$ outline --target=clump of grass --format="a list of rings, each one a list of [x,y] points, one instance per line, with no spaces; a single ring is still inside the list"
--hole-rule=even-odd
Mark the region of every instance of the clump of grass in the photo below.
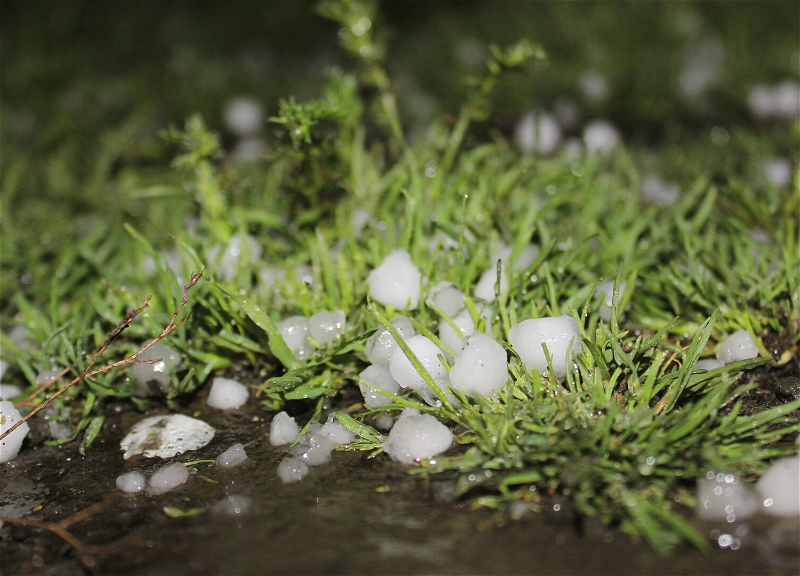
[[[480,329],[485,304],[468,296],[502,241],[519,253],[529,242],[540,246],[540,256],[525,270],[514,272],[492,307],[491,336],[507,345],[508,329],[525,318],[569,314],[580,325],[583,350],[563,383],[524,368],[511,351],[511,382],[495,398],[471,400],[458,394],[459,407],[431,380],[442,406],[429,406],[412,397],[394,396],[390,405],[371,411],[355,405],[336,418],[361,437],[351,448],[380,451],[383,438],[368,424],[376,413],[415,407],[453,424],[459,446],[447,456],[413,469],[414,473],[460,472],[459,490],[468,496],[481,489],[473,503],[502,510],[518,499],[538,508],[552,495],[568,496],[579,511],[643,537],[662,552],[683,539],[703,548],[704,541],[681,514],[692,502],[693,479],[711,467],[756,476],[770,459],[795,449],[781,438],[799,429],[796,402],[753,415],[742,415],[739,397],[759,384],[741,377],[759,365],[797,362],[800,266],[797,196],[751,178],[759,137],[744,133],[731,140],[724,165],[698,165],[685,157],[680,171],[681,199],[670,207],[650,206],[640,199],[641,162],[637,150],[620,149],[608,156],[520,156],[501,135],[487,142],[468,142],[471,126],[488,118],[492,89],[508,75],[544,58],[543,50],[527,41],[505,48],[492,48],[483,73],[469,81],[464,105],[453,123],[436,122],[425,142],[410,144],[400,117],[372,4],[326,1],[320,10],[342,26],[342,44],[357,62],[354,74],[334,73],[319,100],[285,99],[272,121],[279,131],[274,151],[264,163],[240,165],[225,160],[219,139],[197,115],[163,132],[160,146],[176,155],[171,165],[130,165],[119,171],[106,170],[121,142],[135,141],[136,130],[120,130],[85,181],[58,181],[68,189],[104,190],[124,207],[105,220],[96,206],[83,221],[27,222],[3,217],[4,243],[27,249],[3,253],[2,305],[5,317],[28,330],[27,343],[2,334],[2,351],[35,404],[46,398],[34,385],[38,371],[53,364],[79,377],[92,359],[84,352],[101,345],[108,329],[147,293],[151,304],[114,344],[123,352],[133,353],[162,329],[181,300],[180,277],[204,265],[209,281],[198,283],[185,307],[193,323],[176,327],[167,342],[186,359],[163,398],[137,398],[133,384],[118,373],[98,372],[62,394],[53,404],[77,424],[69,443],[80,436],[85,448],[102,429],[102,403],[112,398],[128,398],[140,407],[160,400],[175,409],[175,400],[200,388],[214,372],[237,363],[262,376],[258,400],[269,410],[291,401],[305,402],[316,419],[326,398],[342,398],[360,382],[366,339],[396,312],[369,301],[365,279],[392,249],[407,249],[430,286],[447,279],[467,294],[466,305]],[[297,362],[275,326],[282,318],[341,308],[348,318],[345,337],[304,363]],[[725,335],[746,328],[757,340],[768,334],[789,335],[790,343],[775,357],[761,345],[762,357],[702,373],[693,368]],[[262,249],[260,258],[251,259],[245,241],[232,279],[217,274],[227,244],[251,234]],[[609,324],[599,320],[593,296],[596,285],[607,278],[628,286],[622,298],[617,290]],[[408,313],[417,331],[435,340],[441,312],[423,303]],[[4,215],[21,192],[22,159],[14,159],[7,168],[2,197]],[[769,231],[770,241],[762,244],[747,233],[756,227]],[[369,223],[357,231],[352,218],[360,210],[369,213]],[[262,276],[268,270],[283,272],[271,283]],[[708,143],[680,143],[706,152]],[[661,160],[667,165],[675,152],[667,149]],[[27,279],[17,292],[14,278]]]

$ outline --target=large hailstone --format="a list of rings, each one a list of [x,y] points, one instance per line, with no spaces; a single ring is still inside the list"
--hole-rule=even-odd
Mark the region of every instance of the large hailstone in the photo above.
[[[748,359],[757,358],[759,354],[757,346],[751,335],[745,330],[739,330],[727,337],[720,345],[716,355],[717,359],[726,364]]]
[[[137,360],[149,361],[160,358],[161,360],[152,364],[133,364],[130,369],[132,377],[136,385],[137,394],[143,396],[166,393],[171,379],[171,375],[181,364],[181,357],[177,352],[160,342],[157,342],[137,356]]]
[[[584,142],[587,149],[590,153],[598,153],[605,154],[610,152],[620,144],[621,138],[619,131],[609,122],[605,120],[594,120],[586,125],[584,129],[583,136]]]
[[[445,319],[439,319],[438,328],[439,337],[445,345],[455,352],[460,350],[465,336],[474,333],[475,325],[469,312],[466,308],[450,319],[458,329],[458,333]]]
[[[208,444],[213,438],[215,434],[215,429],[201,420],[178,414],[173,414],[146,418],[135,424],[121,442],[121,448],[124,452],[123,458],[128,459],[140,453],[147,458],[158,457],[166,459],[183,453],[187,451],[200,449]]]
[[[614,281],[606,281],[598,285],[594,293],[594,298],[599,301],[598,316],[605,321],[610,321],[611,317],[613,298]],[[619,287],[619,299],[622,300],[626,287],[626,283],[621,283]],[[618,310],[618,317],[622,316]]]
[[[247,387],[236,380],[219,377],[214,377],[207,399],[207,405],[213,408],[222,410],[235,409],[239,408],[247,402],[249,396],[249,392]]]
[[[738,475],[724,472],[709,471],[705,476],[698,479],[697,486],[696,509],[697,515],[704,520],[733,522],[746,520],[758,512],[759,502],[750,486],[741,480]]]
[[[771,516],[794,517],[800,516],[800,456],[779,459],[773,463],[759,480],[756,485],[756,490],[761,501],[762,511]]]
[[[409,254],[403,250],[396,250],[391,253],[382,261],[380,265],[369,274],[367,281],[370,296],[381,304],[398,309],[408,309],[412,310],[417,308],[420,296],[421,273],[413,263]]]
[[[464,299],[464,295],[452,282],[444,281],[434,286],[429,292],[427,302],[440,310],[447,316],[452,318],[465,308]]]
[[[520,150],[525,154],[535,153],[543,155],[549,155],[556,151],[560,143],[562,135],[558,122],[553,115],[543,112],[530,112],[520,121],[515,130],[515,141]]]
[[[0,441],[0,463],[4,463],[14,459],[17,455],[23,442],[29,431],[29,427],[27,423],[23,423],[10,434]],[[11,402],[7,401],[0,401],[0,434],[4,433],[8,430],[15,424],[23,418]]]
[[[312,355],[315,349],[309,339],[309,322],[305,317],[299,316],[292,316],[278,323],[277,327],[286,344],[289,349],[298,360],[303,360]]]
[[[188,481],[189,475],[187,468],[182,463],[175,462],[164,466],[154,473],[149,482],[148,492],[153,495],[160,495],[170,491],[178,487]]]
[[[572,355],[579,354],[582,349],[579,328],[573,317],[565,315],[557,317],[547,317],[526,320],[512,327],[509,333],[509,341],[528,369],[535,369],[543,373],[548,367],[547,359],[541,345],[545,344],[551,357],[555,377],[560,380],[566,376],[568,365],[573,359],[566,357],[569,349]]]
[[[428,338],[422,335],[417,335],[410,338],[406,341],[409,348],[428,372],[433,380],[447,377],[447,371],[438,356],[444,354],[439,347]],[[393,352],[389,367],[392,376],[401,387],[419,391],[423,390],[428,387],[423,378],[417,371],[402,349],[398,346]]]
[[[431,458],[446,451],[451,446],[453,439],[452,432],[433,416],[420,414],[415,410],[406,409],[394,425],[384,445],[384,450],[393,460],[406,464],[410,464],[423,459]]]
[[[393,335],[384,327],[380,327],[367,341],[365,345],[365,352],[369,361],[373,364],[389,367],[388,366],[394,351],[398,345]],[[410,338],[415,335],[415,331],[409,319],[404,316],[398,316],[390,320],[390,321],[405,342]]]
[[[344,334],[346,318],[344,312],[340,310],[334,311],[325,311],[315,314],[309,318],[308,323],[309,336],[317,343],[322,346],[327,346],[335,342],[335,340]]]
[[[381,365],[374,364],[369,366],[360,373],[359,377],[363,380],[372,384],[384,391],[394,394],[398,394],[400,386],[392,376],[388,367]],[[364,384],[359,384],[359,388],[363,396],[365,405],[369,408],[373,409],[391,404],[394,400],[379,391]]]
[[[465,338],[463,348],[456,356],[449,374],[450,385],[452,389],[461,391],[470,396],[490,396],[497,390],[503,387],[509,379],[506,350],[492,338],[476,331]]]

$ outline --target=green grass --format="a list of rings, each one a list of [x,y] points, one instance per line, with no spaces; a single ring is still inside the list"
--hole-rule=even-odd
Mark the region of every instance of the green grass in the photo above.
[[[412,469],[417,475],[457,470],[459,490],[477,505],[503,509],[520,500],[538,509],[553,495],[568,496],[578,511],[645,538],[660,552],[681,541],[707,546],[683,514],[693,503],[693,480],[711,467],[756,477],[772,459],[797,449],[783,437],[800,429],[797,402],[757,414],[740,415],[740,396],[759,385],[742,376],[757,366],[796,362],[800,316],[800,234],[797,190],[775,190],[760,178],[760,161],[780,148],[780,137],[735,127],[725,148],[693,137],[663,148],[650,169],[668,175],[682,186],[682,198],[670,208],[646,204],[638,197],[646,153],[635,148],[577,159],[521,156],[503,137],[464,144],[475,122],[488,120],[492,89],[545,52],[529,42],[494,50],[455,122],[434,121],[424,142],[409,144],[384,64],[382,44],[370,34],[341,35],[343,47],[359,61],[353,73],[332,72],[318,101],[284,100],[272,122],[281,131],[266,161],[239,165],[224,158],[219,139],[197,115],[144,141],[137,116],[105,134],[91,170],[76,169],[65,151],[36,162],[17,152],[3,158],[2,201],[3,272],[0,282],[4,326],[21,325],[29,331],[27,347],[2,334],[2,357],[12,365],[9,381],[24,382],[32,392],[38,371],[53,364],[80,374],[91,352],[126,312],[153,294],[151,304],[107,355],[132,353],[166,326],[182,290],[163,255],[177,252],[181,277],[204,265],[208,277],[193,288],[187,308],[193,320],[179,327],[166,343],[185,358],[164,399],[139,398],[125,373],[109,372],[84,381],[56,401],[61,417],[76,426],[72,441],[84,452],[103,428],[103,403],[125,397],[141,408],[163,401],[173,410],[220,369],[242,365],[259,379],[257,400],[269,411],[300,401],[318,418],[325,398],[350,398],[365,365],[364,341],[393,315],[407,313],[418,331],[435,338],[440,313],[423,302],[415,312],[389,310],[368,299],[365,278],[392,249],[407,249],[430,286],[448,279],[468,295],[501,241],[519,250],[533,241],[542,251],[529,269],[512,274],[508,288],[492,306],[491,335],[506,345],[508,328],[527,318],[571,314],[579,324],[583,346],[577,369],[562,383],[525,369],[511,351],[510,382],[494,399],[460,399],[458,407],[437,390],[442,406],[429,407],[412,396],[396,396],[392,405],[373,412],[353,404],[337,417],[360,437],[352,449],[381,450],[382,437],[369,425],[375,413],[416,406],[453,425],[458,445],[445,456]],[[293,357],[274,326],[283,318],[335,309],[346,312],[348,329],[341,341],[302,364]],[[702,373],[692,368],[728,334],[746,328],[759,341],[762,357]],[[245,248],[232,279],[218,274],[222,249],[234,235],[253,234],[263,252],[252,262]],[[629,286],[608,323],[598,320],[594,288],[608,278]],[[365,16],[361,5],[328,4],[325,12],[349,30]],[[25,196],[31,169],[55,192],[49,199]],[[370,212],[372,222],[356,233],[351,220],[357,209]],[[777,358],[762,344],[761,336],[785,337]],[[259,278],[271,266],[287,272],[271,286]],[[309,287],[294,270],[308,265],[314,277]],[[460,244],[457,250],[430,241],[441,234]],[[758,227],[770,235],[766,245],[747,234]],[[467,299],[476,322],[485,304]],[[58,210],[60,199],[68,198],[75,210]],[[152,274],[142,267],[148,257],[156,263]]]

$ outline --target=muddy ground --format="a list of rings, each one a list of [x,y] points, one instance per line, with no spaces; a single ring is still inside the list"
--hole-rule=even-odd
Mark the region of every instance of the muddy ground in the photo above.
[[[455,497],[452,477],[428,481],[408,475],[403,467],[382,456],[372,459],[364,454],[335,452],[331,464],[315,469],[301,482],[284,485],[275,473],[283,452],[269,445],[267,414],[252,402],[243,411],[219,412],[206,408],[202,392],[183,412],[204,419],[217,429],[216,437],[206,448],[178,456],[178,462],[212,459],[237,441],[245,445],[250,460],[240,467],[226,470],[204,462],[193,466],[189,483],[163,496],[123,495],[114,488],[117,475],[134,468],[150,474],[164,462],[144,459],[134,463],[124,461],[118,446],[123,434],[143,416],[128,404],[108,405],[105,428],[84,458],[77,453],[77,442],[59,447],[40,445],[45,421],[33,421],[30,445],[0,471],[0,515],[21,517],[28,521],[58,522],[96,504],[90,516],[66,527],[79,542],[68,543],[52,532],[32,526],[9,524],[0,527],[0,574],[368,574],[797,574],[800,570],[799,520],[762,519],[734,529],[703,525],[703,530],[712,539],[729,532],[742,542],[738,550],[715,548],[708,556],[688,547],[676,550],[669,558],[659,556],[645,544],[593,522],[576,522],[567,507],[499,522],[490,511],[473,511]],[[764,384],[750,394],[753,412],[786,400],[794,394],[796,368],[761,374]],[[164,407],[152,410],[148,415],[167,412]]]

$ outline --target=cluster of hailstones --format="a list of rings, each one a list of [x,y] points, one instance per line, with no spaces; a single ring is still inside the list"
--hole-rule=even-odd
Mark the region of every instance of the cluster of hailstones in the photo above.
[[[440,389],[454,402],[450,389],[472,396],[490,396],[509,381],[506,351],[495,339],[477,330],[462,293],[450,282],[442,282],[429,289],[427,304],[442,314],[437,331],[446,351],[424,335],[417,334],[407,316],[395,316],[390,323]],[[776,515],[800,515],[800,455],[777,461],[752,489],[734,474],[712,471],[698,481],[698,514],[704,519],[742,520],[759,510]],[[408,389],[433,406],[439,400],[389,331],[383,326],[366,342],[365,351],[370,365],[359,374],[359,385],[367,408],[378,408],[392,403],[392,397]],[[278,475],[285,483],[302,479],[312,467],[328,463],[334,446],[350,444],[356,436],[331,416],[325,424],[309,423],[304,434],[290,415],[281,412],[272,419],[269,440],[273,446],[289,446],[288,453],[278,467]],[[582,351],[578,325],[570,316],[525,319],[510,329],[507,339],[526,367],[545,373],[550,365],[541,345],[547,346],[555,378],[564,379],[574,356]],[[136,456],[169,458],[207,445],[214,436],[214,429],[204,422],[181,415],[148,417],[135,425],[121,443],[126,459]],[[434,417],[406,408],[395,422],[385,413],[378,421],[378,427],[390,431],[383,447],[394,461],[408,464],[437,456],[450,448],[453,438],[451,431]],[[390,253],[367,279],[370,297],[388,307],[410,310],[418,308],[423,278],[407,252],[400,250]],[[340,310],[320,312],[308,318],[294,316],[277,324],[285,342],[298,359],[306,359],[318,348],[333,344],[345,331],[345,314]],[[139,394],[164,392],[180,359],[176,352],[159,343],[142,355],[143,359],[162,358],[161,362],[133,366],[132,372]],[[160,494],[184,483],[189,477],[183,464],[169,464],[148,478],[134,470],[117,478],[120,491]],[[481,314],[487,331],[496,289],[506,290],[511,248],[504,247],[493,255],[492,264],[480,277],[473,294],[487,305]],[[715,359],[700,360],[697,369],[710,370],[759,355],[756,344],[746,331],[737,331],[720,344]],[[214,378],[206,401],[211,408],[224,410],[241,408],[248,400],[249,388],[233,379]],[[15,458],[29,429],[26,423],[0,442],[0,463]],[[608,320],[611,315],[613,281],[600,284],[595,293],[599,317]],[[224,467],[236,466],[248,459],[242,444],[236,444],[218,456],[217,464]],[[10,428],[22,417],[10,401],[0,402],[0,433]],[[523,270],[533,263],[539,250],[528,245],[510,265],[511,270]],[[500,283],[497,287],[497,261],[501,263]],[[449,372],[440,358],[446,358],[450,366]],[[620,299],[627,286],[619,285]]]

